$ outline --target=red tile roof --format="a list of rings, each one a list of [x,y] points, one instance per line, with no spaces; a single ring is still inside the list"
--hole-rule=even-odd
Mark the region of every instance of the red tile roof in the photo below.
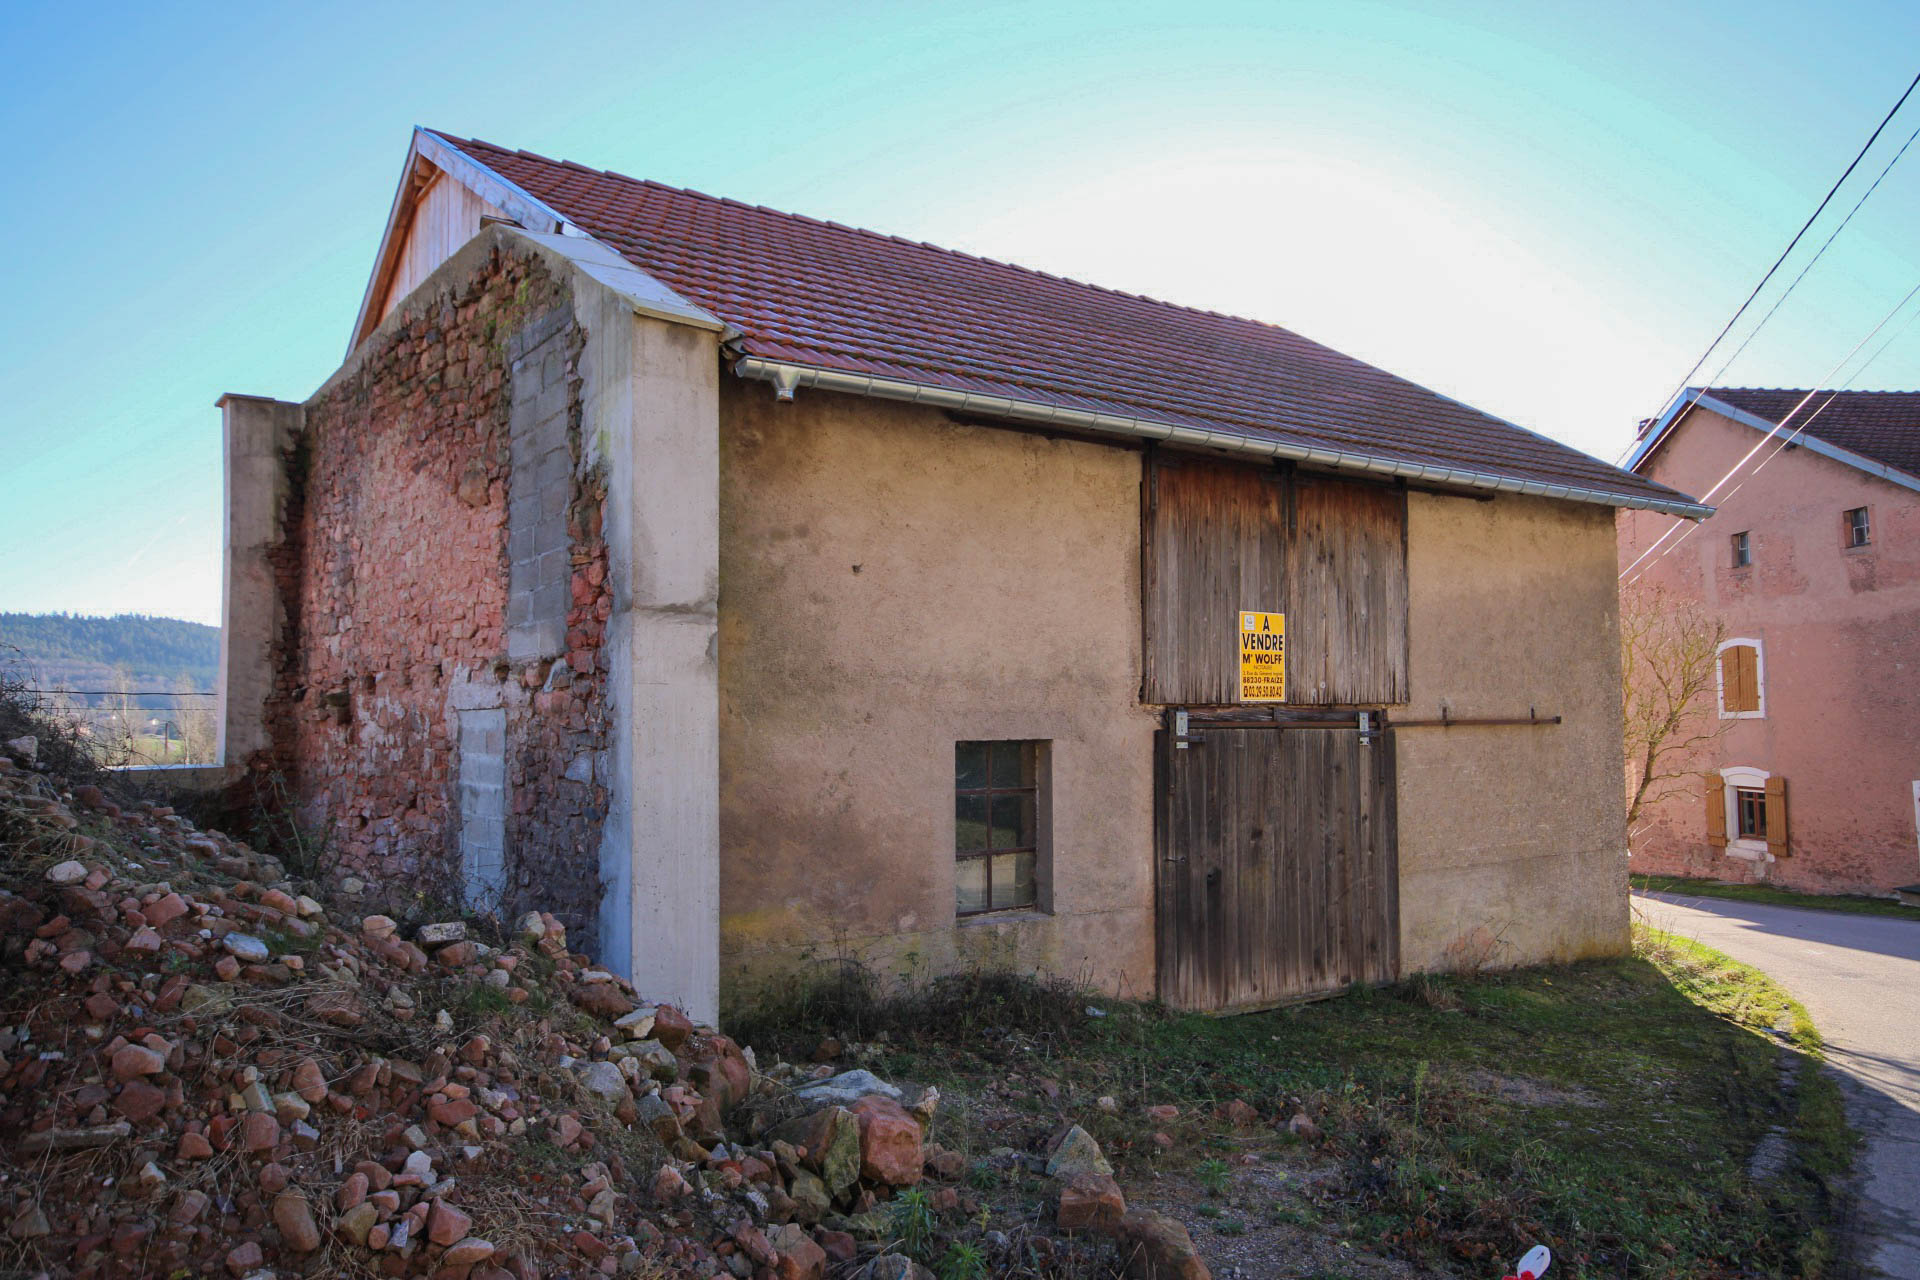
[[[1670,489],[1399,378],[1279,327],[1163,303],[923,244],[617,175],[480,142],[437,135],[739,331],[744,354],[770,360],[1215,431],[1250,439],[1349,452],[1389,461],[1485,473],[1524,482],[1589,490],[1624,503],[1687,501]]]
[[[1805,434],[1920,478],[1920,391],[1854,391],[1809,393],[1806,389],[1754,388],[1711,388],[1703,394],[1774,424],[1784,423],[1789,431],[1802,427]],[[1805,407],[1793,412],[1805,400]]]

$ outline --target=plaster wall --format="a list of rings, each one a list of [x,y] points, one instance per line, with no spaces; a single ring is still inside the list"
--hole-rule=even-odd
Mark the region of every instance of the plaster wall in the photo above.
[[[1397,731],[1402,971],[1563,961],[1624,952],[1629,942],[1613,512],[1602,508],[1507,495],[1481,501],[1414,492],[1408,498],[1410,701],[1396,718],[1558,716],[1559,726],[1403,728]]]
[[[230,394],[220,398],[224,441],[224,515],[221,650],[218,679],[219,737],[215,759],[228,768],[243,767],[272,746],[264,712],[274,686],[273,651],[283,640],[288,617],[276,589],[271,550],[281,539],[290,491],[287,459],[302,428],[303,406],[261,397]]]
[[[1106,990],[1153,992],[1151,713],[1140,708],[1139,454],[1132,450],[957,423],[936,411],[809,390],[782,404],[765,385],[728,380],[721,387],[720,801],[722,950],[733,989],[802,961],[857,957],[888,977],[986,963],[1085,977]],[[955,921],[954,746],[959,740],[1047,740],[1052,790],[1050,910]]]
[[[1757,879],[1817,892],[1882,892],[1920,880],[1915,784],[1920,778],[1920,494],[1811,451],[1789,447],[1732,491],[1717,497],[1718,513],[1641,570],[1647,583],[1700,603],[1724,622],[1728,636],[1759,640],[1764,664],[1764,717],[1720,722],[1714,705],[1704,715],[1727,732],[1692,761],[1701,772],[1747,765],[1788,780],[1789,856],[1774,862],[1735,857],[1706,845],[1704,793],[1699,786],[1647,808],[1635,837],[1634,870],[1743,881]],[[1645,473],[1685,492],[1705,492],[1761,438],[1758,430],[1698,409],[1659,447]],[[1629,565],[1673,523],[1650,513],[1630,513],[1620,521],[1619,563]],[[1862,505],[1869,508],[1873,540],[1863,549],[1845,546],[1843,512]],[[1731,534],[1747,531],[1753,563],[1741,569],[1732,565]]]

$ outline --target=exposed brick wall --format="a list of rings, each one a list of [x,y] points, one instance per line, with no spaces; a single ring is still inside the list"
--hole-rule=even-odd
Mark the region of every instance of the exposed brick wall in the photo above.
[[[607,807],[604,625],[610,609],[599,515],[605,484],[582,467],[579,442],[581,334],[566,289],[533,257],[498,251],[468,270],[443,269],[306,405],[304,429],[288,461],[293,483],[284,540],[272,558],[285,618],[270,714],[275,759],[303,825],[325,837],[327,875],[361,880],[365,902],[409,915],[443,910],[462,894],[460,715],[505,715],[506,836],[492,880],[505,886],[495,906],[507,915],[532,902],[549,905],[591,946],[598,911],[598,832]],[[565,649],[508,655],[509,551],[517,486],[520,509],[564,514]],[[515,405],[561,408],[541,473],[514,464]],[[470,781],[499,778],[499,765],[476,761]],[[498,736],[468,733],[469,746]]]

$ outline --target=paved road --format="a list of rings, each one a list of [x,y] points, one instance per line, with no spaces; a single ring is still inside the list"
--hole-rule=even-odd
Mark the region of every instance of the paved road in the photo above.
[[[1893,1280],[1920,1280],[1920,923],[1897,919],[1758,905],[1689,896],[1635,894],[1635,911],[1651,924],[1697,940],[1763,970],[1786,986],[1809,1010],[1826,1041],[1829,1057],[1847,1093],[1849,1118],[1864,1135],[1860,1260]]]

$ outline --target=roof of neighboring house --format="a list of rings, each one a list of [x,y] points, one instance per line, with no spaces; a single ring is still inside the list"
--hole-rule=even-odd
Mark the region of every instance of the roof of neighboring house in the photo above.
[[[1788,429],[1803,428],[1805,434],[1920,478],[1920,391],[1876,391],[1810,392],[1805,389],[1749,388],[1714,388],[1710,397],[1777,424],[1785,422]],[[1788,421],[1787,416],[1805,400],[1805,406]]]
[[[1689,388],[1662,417],[1648,427],[1630,458],[1629,467],[1641,468],[1684,416],[1684,410],[1695,405],[1764,432],[1780,427],[1779,438],[1910,488],[1920,489],[1920,391],[1814,391],[1803,388],[1713,388]]]
[[[995,397],[1073,415],[1101,415],[1214,433],[1224,444],[1374,470],[1485,487],[1704,515],[1685,495],[1407,381],[1279,327],[1122,293],[924,244],[618,175],[481,142],[429,134],[519,189],[739,332],[736,348],[745,357],[834,375],[828,386],[935,388],[980,396],[985,413]]]

